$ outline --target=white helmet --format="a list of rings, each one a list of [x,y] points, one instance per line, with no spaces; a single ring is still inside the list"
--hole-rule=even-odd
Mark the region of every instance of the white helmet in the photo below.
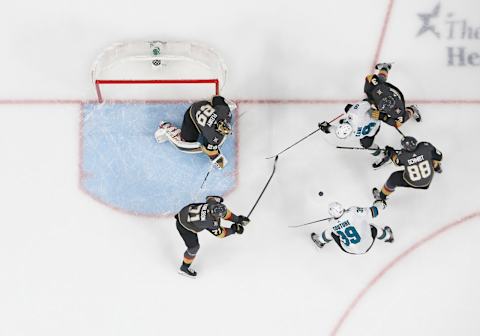
[[[356,103],[347,111],[346,112],[347,118],[347,122],[349,122],[354,125],[359,123],[364,117],[364,115],[368,113],[371,108],[371,106],[369,102],[365,101],[361,101]]]
[[[343,207],[340,203],[336,202],[333,202],[329,204],[329,214],[336,219],[341,217],[343,215],[344,211]]]
[[[348,137],[353,132],[353,128],[352,127],[349,123],[345,122],[336,127],[335,133],[338,138],[340,139],[344,139]]]
[[[227,104],[231,112],[233,112],[237,110],[237,105],[234,101],[227,99],[225,99],[225,101]]]

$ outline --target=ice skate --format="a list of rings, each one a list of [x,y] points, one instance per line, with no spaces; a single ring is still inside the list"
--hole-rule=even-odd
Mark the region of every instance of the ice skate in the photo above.
[[[416,105],[412,105],[408,107],[414,112],[413,116],[416,122],[421,122],[422,118],[418,108]]]
[[[325,244],[320,242],[319,237],[316,233],[311,233],[311,238],[312,240],[318,248],[322,248]]]
[[[372,191],[373,196],[376,201],[381,201],[383,200],[380,193],[380,190],[376,188],[373,188]]]
[[[386,69],[388,72],[392,67],[392,63],[379,63],[375,65],[375,69],[379,70],[384,69]]]
[[[178,271],[178,273],[184,276],[186,276],[192,278],[196,278],[197,274],[197,272],[196,271],[192,269],[188,266],[184,264],[182,264],[182,265]]]
[[[386,239],[385,242],[388,243],[392,243],[394,242],[394,238],[392,229],[388,226],[385,226],[384,229],[387,233],[388,234],[390,235],[390,238]]]

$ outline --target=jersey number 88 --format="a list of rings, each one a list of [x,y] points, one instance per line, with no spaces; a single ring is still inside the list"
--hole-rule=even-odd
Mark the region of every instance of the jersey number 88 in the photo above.
[[[422,179],[423,178],[427,178],[430,176],[431,172],[430,166],[428,161],[424,161],[416,165],[412,165],[407,167],[407,169],[409,176],[412,181],[418,181]]]

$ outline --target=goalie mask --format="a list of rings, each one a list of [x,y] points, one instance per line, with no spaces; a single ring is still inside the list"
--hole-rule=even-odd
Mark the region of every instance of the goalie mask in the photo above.
[[[227,214],[227,209],[225,205],[221,203],[215,203],[208,206],[209,211],[215,219],[217,219],[224,218]]]
[[[332,202],[334,203],[329,204],[329,209],[328,211],[331,216],[336,219],[340,218],[343,215],[344,211],[343,207],[340,203],[336,202]]]
[[[340,139],[344,139],[348,137],[353,132],[353,128],[352,127],[348,122],[344,122],[337,127],[335,131],[336,136]]]
[[[221,134],[225,136],[231,134],[232,131],[231,128],[230,124],[225,120],[218,120],[216,124],[216,131]]]

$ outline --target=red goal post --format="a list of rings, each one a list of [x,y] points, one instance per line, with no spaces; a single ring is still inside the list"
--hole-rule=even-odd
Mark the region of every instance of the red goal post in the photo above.
[[[98,101],[101,103],[105,101],[153,101],[176,100],[193,100],[204,99],[214,94],[219,94],[226,81],[226,67],[222,59],[213,49],[199,43],[185,42],[138,41],[117,43],[106,49],[99,55],[92,66],[91,75]]]

